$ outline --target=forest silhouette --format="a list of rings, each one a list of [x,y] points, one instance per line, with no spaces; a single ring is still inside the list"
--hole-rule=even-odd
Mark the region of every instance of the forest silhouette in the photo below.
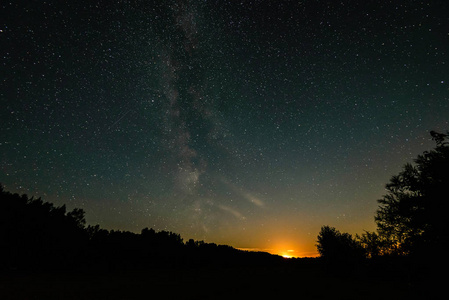
[[[8,192],[0,184],[0,268],[1,276],[0,295],[17,299],[30,298],[26,286],[21,297],[14,293],[14,288],[23,284],[20,274],[47,274],[51,272],[66,272],[90,274],[97,272],[110,273],[134,271],[145,272],[140,278],[158,273],[151,279],[160,285],[171,284],[184,288],[191,286],[193,282],[161,279],[160,274],[186,274],[211,286],[209,291],[218,292],[218,281],[230,282],[246,295],[255,295],[249,291],[270,277],[270,293],[277,295],[282,276],[307,282],[306,274],[317,280],[304,292],[312,297],[314,290],[320,287],[320,280],[332,285],[343,277],[353,283],[363,277],[367,282],[357,284],[367,289],[377,286],[380,292],[362,298],[374,299],[385,292],[384,299],[406,299],[424,297],[438,290],[429,287],[439,282],[442,262],[447,261],[445,253],[449,235],[445,225],[448,210],[447,187],[449,183],[449,134],[430,132],[437,147],[418,156],[412,164],[406,164],[400,173],[392,177],[386,188],[387,193],[379,201],[379,208],[374,218],[377,225],[377,231],[354,236],[327,225],[322,227],[317,237],[317,248],[320,258],[308,258],[288,259],[262,252],[251,252],[239,250],[227,245],[219,245],[191,239],[186,241],[177,233],[144,228],[139,234],[126,231],[106,230],[97,225],[87,225],[84,210],[77,208],[67,212],[66,206],[57,207],[43,200]],[[242,270],[251,275],[245,279],[248,285],[239,285],[233,278],[240,278]],[[339,293],[357,299],[361,292],[355,295],[344,291]],[[379,288],[379,280],[388,281],[389,285]],[[328,292],[317,292],[324,298],[332,294]],[[45,298],[60,298],[44,292]],[[3,287],[6,279],[10,280],[8,288]],[[31,293],[44,288],[37,288],[30,288]],[[118,295],[109,294],[106,298],[114,298]],[[173,290],[171,296],[178,295]],[[285,287],[282,291],[291,291]],[[88,296],[74,297],[82,299]]]

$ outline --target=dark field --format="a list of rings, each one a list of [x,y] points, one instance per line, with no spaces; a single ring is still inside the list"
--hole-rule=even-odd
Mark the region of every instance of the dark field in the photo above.
[[[0,288],[0,299],[284,299],[412,299],[427,299],[430,292],[424,288],[422,283],[414,282],[405,275],[392,273],[380,276],[366,273],[338,274],[338,270],[331,273],[324,271],[320,265],[298,265],[287,263],[284,265],[267,267],[255,266],[229,268],[225,267],[178,268],[152,269],[146,271],[82,272],[10,273],[2,273]]]

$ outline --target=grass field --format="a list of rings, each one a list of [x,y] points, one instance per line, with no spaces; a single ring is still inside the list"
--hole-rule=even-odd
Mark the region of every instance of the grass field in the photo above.
[[[386,277],[366,274],[339,275],[338,271],[333,273],[323,272],[322,268],[315,265],[300,265],[286,264],[281,266],[263,267],[215,267],[159,269],[151,269],[146,271],[84,272],[8,273],[1,274],[0,291],[0,299],[395,299],[428,298],[421,294],[427,291],[416,289],[409,281],[401,276],[390,274]]]

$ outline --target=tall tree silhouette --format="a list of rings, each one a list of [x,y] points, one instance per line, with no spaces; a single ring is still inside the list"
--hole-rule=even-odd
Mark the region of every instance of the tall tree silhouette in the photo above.
[[[402,254],[411,254],[428,255],[430,251],[434,255],[438,252],[443,254],[443,245],[448,243],[447,216],[449,209],[449,198],[447,190],[449,183],[449,143],[445,140],[449,139],[449,133],[443,134],[432,131],[431,135],[437,146],[432,151],[426,151],[415,159],[413,164],[407,163],[399,174],[392,177],[386,187],[388,193],[378,200],[380,204],[375,218],[378,228],[379,237],[383,241],[387,241],[387,245],[391,253]]]

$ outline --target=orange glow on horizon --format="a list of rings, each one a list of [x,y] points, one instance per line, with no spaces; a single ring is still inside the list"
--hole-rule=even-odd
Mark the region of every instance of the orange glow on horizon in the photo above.
[[[249,251],[259,251],[281,256],[285,258],[292,258],[317,257],[320,255],[317,251],[315,243],[316,243],[314,234],[306,234],[292,229],[287,225],[275,223],[271,226],[269,231],[260,231],[255,233],[260,235],[260,237],[249,241],[240,241],[236,243],[237,249]],[[283,229],[277,229],[280,225]]]
[[[320,255],[316,252],[305,252],[299,251],[292,249],[287,249],[283,248],[273,249],[253,248],[236,248],[243,251],[260,252],[265,252],[269,253],[273,255],[277,255],[281,256],[285,258],[296,258],[313,257],[317,257]]]

